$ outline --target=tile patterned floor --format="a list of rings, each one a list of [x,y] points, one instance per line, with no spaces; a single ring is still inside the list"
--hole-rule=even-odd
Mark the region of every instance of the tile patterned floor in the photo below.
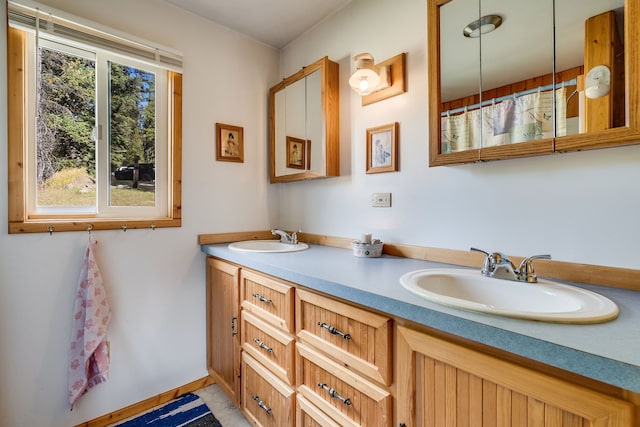
[[[251,425],[242,414],[240,410],[233,404],[219,387],[215,384],[209,386],[194,392],[204,400],[211,410],[215,417],[219,420],[223,427],[251,427]]]

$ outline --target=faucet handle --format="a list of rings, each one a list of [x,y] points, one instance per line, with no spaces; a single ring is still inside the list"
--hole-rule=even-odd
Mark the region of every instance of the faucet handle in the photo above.
[[[481,274],[488,277],[492,277],[515,280],[517,276],[517,272],[510,258],[503,253],[497,252],[489,253],[483,250],[475,248],[469,248],[473,251],[477,251],[485,254],[485,258],[483,266],[481,270]]]
[[[529,283],[537,283],[537,277],[534,271],[533,264],[533,260],[538,259],[551,259],[551,255],[546,254],[544,255],[536,255],[525,258],[521,263],[518,269],[518,280],[525,281]]]
[[[494,260],[492,257],[492,255],[485,251],[477,248],[471,247],[470,250],[482,253],[486,256],[485,257],[483,265],[481,272],[483,275],[488,276],[493,270],[495,266]]]

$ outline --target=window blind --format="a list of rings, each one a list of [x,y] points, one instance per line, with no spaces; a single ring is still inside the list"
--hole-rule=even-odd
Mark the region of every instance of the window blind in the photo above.
[[[84,19],[72,17],[66,13],[64,18],[61,12],[56,12],[46,6],[41,6],[34,2],[30,2],[29,5],[8,1],[8,17],[10,25],[19,28],[38,32],[41,37],[57,39],[61,38],[85,45],[96,47],[117,54],[151,63],[157,66],[175,71],[181,72],[182,66],[182,54],[164,48],[124,35],[117,34],[115,30],[99,28],[97,24],[89,23]]]

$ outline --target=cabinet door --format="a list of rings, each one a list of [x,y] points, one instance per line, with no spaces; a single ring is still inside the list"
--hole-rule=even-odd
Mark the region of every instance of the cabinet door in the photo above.
[[[245,352],[242,352],[242,406],[244,414],[255,427],[294,427],[294,390],[284,382],[280,380],[270,371]]]
[[[213,377],[215,381],[236,405],[240,405],[240,363],[239,280],[239,267],[214,258],[208,257],[207,263],[207,361],[209,374]]]
[[[621,400],[504,360],[403,327],[397,327],[397,424],[408,427],[471,426],[485,427],[506,425],[552,427],[567,426],[594,427],[598,426],[617,427],[632,427],[632,405]]]

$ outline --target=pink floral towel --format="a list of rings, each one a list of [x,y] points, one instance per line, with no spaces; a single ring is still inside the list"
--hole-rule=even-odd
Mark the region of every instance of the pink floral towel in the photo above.
[[[94,253],[97,242],[91,240],[86,251],[80,275],[74,309],[71,347],[70,351],[71,359],[69,367],[69,398],[71,409],[79,397],[96,385],[108,380],[109,356],[106,338],[106,329],[111,316],[111,312],[102,283],[102,277],[95,260]]]

